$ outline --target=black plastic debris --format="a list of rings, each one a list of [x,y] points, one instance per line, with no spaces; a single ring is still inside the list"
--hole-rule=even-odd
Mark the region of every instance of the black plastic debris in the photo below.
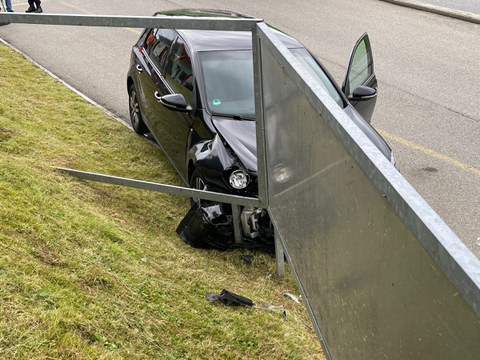
[[[250,265],[252,262],[254,258],[254,256],[252,255],[240,255],[240,260],[241,260],[243,264],[248,265]]]
[[[211,302],[215,301],[219,301],[228,306],[242,306],[251,307],[255,305],[252,300],[224,289],[223,289],[220,294],[206,294],[206,299]]]
[[[204,200],[200,200],[194,202],[191,208],[187,213],[178,226],[176,231],[185,243],[198,248],[212,248],[221,250],[225,250],[237,248],[258,249],[273,249],[273,241],[268,238],[258,237],[254,239],[243,237],[241,243],[236,243],[234,238],[233,223],[230,205]]]
[[[233,227],[231,225],[231,216],[226,215],[222,210],[221,205],[216,203],[205,201],[196,201],[193,205],[184,218],[178,226],[176,231],[185,242],[193,247],[208,248],[214,248],[226,250],[234,247]]]

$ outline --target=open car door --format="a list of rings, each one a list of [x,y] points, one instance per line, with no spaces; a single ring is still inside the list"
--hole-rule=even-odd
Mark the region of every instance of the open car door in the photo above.
[[[342,86],[342,90],[351,103],[364,118],[370,123],[377,97],[377,82],[374,70],[373,56],[369,39],[367,32],[361,36],[357,42],[352,52],[345,81]]]

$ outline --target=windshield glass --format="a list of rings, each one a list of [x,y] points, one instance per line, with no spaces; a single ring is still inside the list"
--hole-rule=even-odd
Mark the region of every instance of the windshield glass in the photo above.
[[[295,57],[305,68],[310,74],[322,87],[333,99],[335,102],[343,108],[343,102],[340,95],[330,80],[325,73],[312,56],[305,48],[299,48],[295,49],[289,49]]]
[[[251,50],[226,50],[222,51],[199,52],[199,56],[201,68],[203,75],[205,93],[208,108],[213,114],[246,117],[252,119],[255,115],[253,73],[253,56]],[[320,67],[306,49],[301,48],[299,49],[291,49],[292,53],[317,81],[338,104],[343,107],[343,103],[340,96],[333,85]]]
[[[212,113],[219,114],[244,116],[253,117],[255,113],[254,98],[253,71],[253,64],[252,51],[247,50],[243,51],[220,51],[204,52],[200,53],[200,61],[202,69],[208,107]]]

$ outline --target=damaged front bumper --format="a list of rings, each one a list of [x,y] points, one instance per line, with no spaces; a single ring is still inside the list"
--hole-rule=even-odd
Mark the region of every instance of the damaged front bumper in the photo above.
[[[274,243],[273,232],[270,220],[267,211],[263,209],[248,207],[242,207],[239,220],[241,225],[241,242],[236,242],[234,234],[234,219],[232,215],[231,205],[204,200],[194,201],[192,206],[177,228],[177,232],[182,239],[187,243],[195,247],[208,248],[213,248],[225,250],[235,248],[260,248],[273,249]]]

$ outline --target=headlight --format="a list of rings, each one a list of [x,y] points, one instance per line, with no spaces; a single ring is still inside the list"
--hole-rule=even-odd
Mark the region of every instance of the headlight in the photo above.
[[[229,178],[229,182],[232,187],[236,189],[243,189],[248,185],[250,180],[247,172],[243,170],[236,170],[231,173],[231,174]]]

